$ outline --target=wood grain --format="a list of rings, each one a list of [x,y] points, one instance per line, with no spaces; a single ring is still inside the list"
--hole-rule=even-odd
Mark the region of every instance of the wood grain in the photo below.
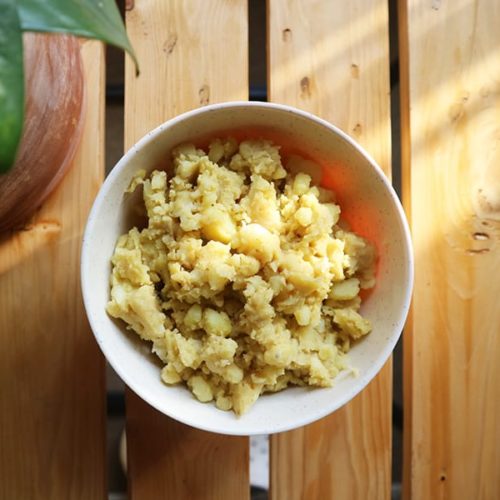
[[[249,461],[248,438],[218,435],[198,430],[169,418],[148,406],[131,391],[127,390],[127,456],[129,492],[132,497],[140,500],[164,498],[168,499],[217,500],[245,499],[249,497]]]
[[[290,104],[312,112],[339,126],[366,147],[389,176],[390,170],[390,132],[388,10],[386,0],[355,0],[351,2],[325,0],[305,1],[268,0],[269,97],[272,101]],[[350,404],[319,422],[294,431],[273,436],[271,440],[271,498],[275,500],[352,499],[389,499],[391,488],[391,433],[392,365],[390,360],[372,383]]]
[[[405,341],[405,410],[409,415],[406,421],[405,490],[407,499],[500,499],[500,313],[498,299],[500,292],[500,47],[498,32],[500,24],[500,4],[496,0],[444,2],[440,1],[405,0],[400,2],[400,29],[404,38],[403,51],[405,80],[402,86],[402,105],[406,107],[406,134],[403,145],[407,152],[403,166],[406,206],[410,212],[416,258],[416,275],[411,326]]]
[[[72,167],[57,189],[47,200],[27,229],[0,241],[0,344],[0,499],[102,499],[106,495],[105,472],[105,385],[103,360],[89,330],[80,293],[79,260],[82,233],[88,212],[103,177],[104,161],[104,63],[102,46],[96,42],[83,42],[82,51],[86,80],[86,116],[82,139]]]
[[[248,98],[248,53],[247,8],[245,0],[192,0],[188,2],[179,0],[136,0],[129,4],[126,15],[127,29],[141,65],[141,75],[136,79],[132,63],[127,59],[126,68],[125,118],[125,146],[129,147],[150,130],[175,115],[209,103]],[[129,471],[128,482],[130,498],[142,500],[164,498],[179,500],[214,499],[244,499],[249,497],[249,461],[248,438],[221,436],[193,429],[164,417],[128,390],[127,397],[127,443]]]

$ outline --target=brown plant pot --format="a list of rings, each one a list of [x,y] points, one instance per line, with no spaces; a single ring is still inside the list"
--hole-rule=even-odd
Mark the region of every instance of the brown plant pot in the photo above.
[[[56,34],[30,34],[24,34],[25,100],[25,117],[23,133],[15,164],[7,174],[0,175],[0,232],[22,228],[58,184],[72,162],[80,139],[83,126],[83,118],[84,80],[79,41],[75,37]]]

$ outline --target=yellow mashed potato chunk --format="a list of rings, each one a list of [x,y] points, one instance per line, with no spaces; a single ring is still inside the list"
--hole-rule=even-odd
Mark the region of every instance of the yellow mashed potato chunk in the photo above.
[[[280,391],[291,385],[331,386],[335,376],[347,366],[346,355],[352,343],[370,332],[372,324],[360,314],[360,290],[374,286],[375,253],[373,247],[361,237],[339,226],[340,208],[334,201],[334,194],[313,185],[310,173],[321,172],[318,166],[295,155],[283,166],[279,146],[267,140],[246,140],[238,144],[234,139],[216,139],[210,144],[207,152],[190,144],[182,144],[172,151],[172,176],[163,171],[139,172],[128,189],[129,194],[142,184],[147,226],[141,229],[135,227],[119,238],[112,258],[111,295],[107,310],[111,316],[121,319],[143,339],[151,342],[153,352],[165,363],[160,376],[165,384],[184,383],[200,402],[214,401],[221,410],[232,410],[239,415],[245,413],[263,393]]]

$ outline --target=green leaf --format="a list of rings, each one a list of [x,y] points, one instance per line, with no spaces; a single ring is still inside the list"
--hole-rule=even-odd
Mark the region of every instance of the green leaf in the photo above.
[[[24,114],[24,85],[23,62],[23,51],[21,27],[15,0],[0,0],[0,127],[0,173],[4,173],[11,167],[14,162],[22,131]]]
[[[69,33],[87,38],[98,39],[123,49],[129,53],[138,69],[138,62],[125,30],[119,11],[114,0],[17,0],[22,29],[26,31],[53,32]]]

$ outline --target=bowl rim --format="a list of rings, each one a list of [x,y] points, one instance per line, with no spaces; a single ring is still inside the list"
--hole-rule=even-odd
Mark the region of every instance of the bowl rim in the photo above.
[[[292,430],[314,422],[336,411],[358,395],[376,376],[386,363],[402,333],[410,309],[414,280],[414,254],[409,225],[399,198],[384,171],[365,149],[346,133],[331,123],[311,113],[287,105],[267,102],[237,101],[230,101],[209,105],[191,110],[178,115],[164,122],[145,134],[142,138],[129,148],[112,169],[100,187],[88,216],[82,239],[80,266],[81,270],[81,287],[85,311],[94,337],[105,358],[123,381],[137,396],[161,413],[182,423],[201,430],[225,435],[246,436],[262,434],[272,434]],[[397,213],[403,234],[402,241],[406,255],[405,269],[409,280],[404,291],[403,304],[391,333],[375,362],[358,379],[354,387],[336,399],[335,403],[323,406],[296,418],[291,423],[255,429],[247,427],[241,420],[241,430],[223,429],[209,422],[201,422],[194,417],[163,408],[155,399],[143,394],[133,375],[123,368],[107,354],[102,335],[94,321],[89,297],[88,272],[90,236],[93,232],[97,215],[110,187],[134,155],[150,143],[165,130],[178,123],[199,115],[226,108],[249,108],[247,107],[276,110],[291,113],[313,121],[337,135],[360,153],[375,171],[389,194]]]

